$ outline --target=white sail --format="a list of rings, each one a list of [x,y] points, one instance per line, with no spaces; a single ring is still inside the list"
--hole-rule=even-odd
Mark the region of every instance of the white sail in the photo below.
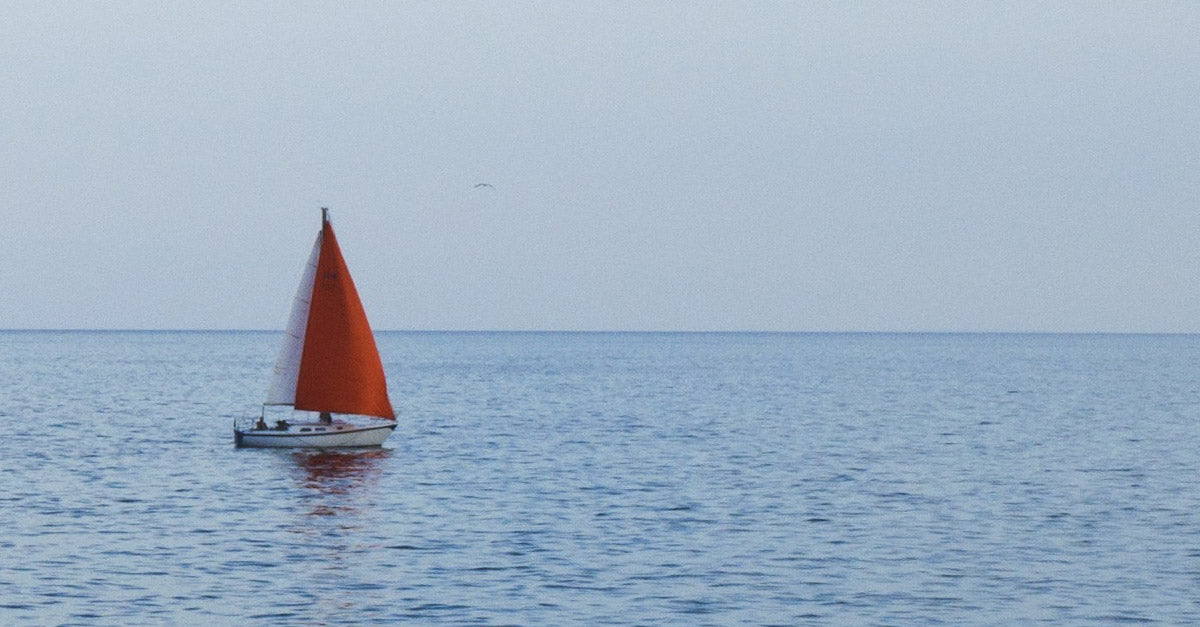
[[[274,369],[266,404],[291,405],[295,403],[296,389],[315,276],[321,244],[321,234],[319,231],[295,296],[284,338]]]

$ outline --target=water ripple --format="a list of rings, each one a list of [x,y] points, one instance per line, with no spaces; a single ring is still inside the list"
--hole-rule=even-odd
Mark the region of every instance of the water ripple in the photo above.
[[[233,417],[255,413],[278,337],[259,333],[0,333],[0,372],[9,400],[0,412],[23,429],[0,443],[2,553],[10,558],[0,572],[0,624],[12,624],[636,624],[681,625],[1140,623],[1200,623],[1194,588],[1200,574],[1200,502],[1192,409],[1200,404],[1192,370],[1200,339],[1192,336],[1022,336],[695,334],[379,334],[402,424],[386,448],[360,452],[233,450],[229,430]]]

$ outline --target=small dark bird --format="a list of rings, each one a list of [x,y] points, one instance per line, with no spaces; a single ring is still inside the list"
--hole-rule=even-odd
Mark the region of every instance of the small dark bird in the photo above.
[[[495,189],[494,188],[494,186],[489,183],[478,183],[474,185],[474,188],[486,187]]]

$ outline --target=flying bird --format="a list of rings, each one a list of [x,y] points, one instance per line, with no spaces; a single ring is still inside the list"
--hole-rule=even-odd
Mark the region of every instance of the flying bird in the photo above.
[[[478,183],[474,185],[474,188],[479,188],[483,187],[492,188],[494,189],[494,186],[492,184],[484,182],[485,183]]]

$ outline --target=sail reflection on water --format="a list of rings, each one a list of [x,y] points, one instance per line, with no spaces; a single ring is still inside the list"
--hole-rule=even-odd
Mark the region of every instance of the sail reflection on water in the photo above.
[[[299,471],[297,476],[302,486],[326,494],[349,494],[358,488],[374,483],[380,472],[382,464],[392,453],[391,449],[381,448],[355,450],[304,450],[294,452],[291,456],[295,462]]]

